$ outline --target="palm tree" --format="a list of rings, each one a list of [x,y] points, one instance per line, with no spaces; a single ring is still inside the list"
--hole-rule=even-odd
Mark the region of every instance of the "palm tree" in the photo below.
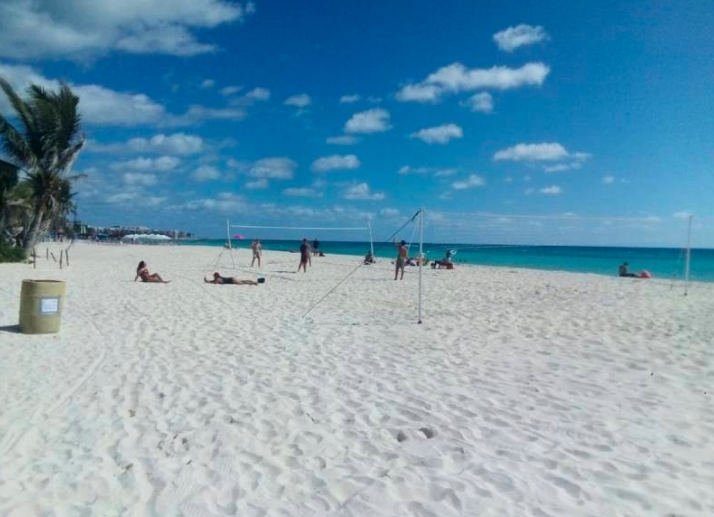
[[[0,160],[0,245],[7,239],[8,228],[16,217],[17,211],[17,205],[16,200],[12,194],[19,180],[19,171],[18,167],[10,163]]]
[[[29,187],[29,200],[32,208],[23,224],[22,245],[28,254],[52,222],[61,214],[67,215],[69,207],[73,207],[71,185],[81,176],[66,176],[67,172],[83,147],[86,140],[81,133],[80,116],[77,108],[79,100],[65,83],[61,84],[58,92],[48,91],[36,85],[31,85],[27,91],[27,100],[21,99],[5,79],[0,78],[0,87],[8,99],[20,123],[19,129],[14,126],[0,113],[0,140],[5,154],[11,164],[22,169],[26,175],[21,183]]]
[[[73,236],[73,222],[68,218],[73,215],[76,220],[76,205],[74,199],[76,193],[72,192],[72,183],[65,178],[59,187],[58,192],[53,201],[49,216],[46,218],[47,228],[51,231],[56,233],[60,232],[67,236]]]

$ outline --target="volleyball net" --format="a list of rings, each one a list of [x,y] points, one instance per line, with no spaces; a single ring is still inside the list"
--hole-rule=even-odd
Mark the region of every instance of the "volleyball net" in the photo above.
[[[394,270],[383,261],[384,257],[395,258],[394,241],[404,241],[412,264],[418,266],[419,282],[413,297],[417,320],[421,321],[424,286],[423,265],[446,260],[456,263],[558,270],[616,275],[619,265],[629,261],[633,271],[650,270],[655,278],[683,281],[685,295],[689,285],[692,233],[697,234],[690,215],[666,222],[654,217],[582,216],[570,213],[536,215],[451,212],[418,210],[411,216],[380,217],[376,228],[368,220],[351,226],[348,221],[335,218],[336,226],[320,225],[312,226],[237,224],[226,221],[226,251],[231,253],[234,248],[246,248],[253,239],[270,240],[270,250],[295,251],[303,239],[334,244],[352,240],[362,252],[340,251],[344,247],[330,247],[330,253],[363,255],[367,244],[369,253],[380,260],[379,268]],[[332,266],[345,268],[344,274],[333,277],[335,282],[305,311],[306,316],[336,292],[364,265],[361,255],[354,263],[338,261]]]

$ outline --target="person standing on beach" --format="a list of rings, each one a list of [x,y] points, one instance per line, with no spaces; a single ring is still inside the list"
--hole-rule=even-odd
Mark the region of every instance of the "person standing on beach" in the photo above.
[[[257,258],[259,269],[261,266],[261,262],[262,248],[259,240],[255,239],[251,245],[253,256],[251,267],[253,267]]]
[[[398,278],[401,269],[401,280],[403,280],[405,266],[407,261],[408,250],[407,249],[406,243],[403,239],[399,244],[394,243],[398,249],[398,253],[396,261],[395,274],[395,282]]]
[[[319,242],[317,238],[316,237],[313,241],[312,246],[312,250],[314,255],[317,256],[319,252],[318,251],[319,246]]]
[[[306,274],[306,269],[308,264],[311,260],[310,255],[311,249],[307,239],[303,239],[302,243],[300,247],[300,255],[301,255],[299,267],[298,268],[298,273],[301,267]]]

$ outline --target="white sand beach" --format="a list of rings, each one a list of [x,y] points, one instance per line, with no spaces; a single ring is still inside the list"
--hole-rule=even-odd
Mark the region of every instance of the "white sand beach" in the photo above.
[[[0,517],[93,516],[156,517],[261,516],[554,516],[714,516],[714,284],[693,284],[686,298],[679,283],[505,268],[460,267],[453,271],[425,270],[424,323],[416,325],[417,268],[408,268],[404,282],[395,282],[389,261],[360,269],[306,317],[302,314],[343,278],[360,259],[336,256],[316,257],[308,274],[296,274],[298,255],[266,251],[261,274],[248,272],[249,251],[238,251],[239,270],[231,270],[225,254],[219,272],[248,279],[264,276],[267,283],[257,286],[216,286],[201,282],[220,250],[216,248],[77,244],[71,249],[71,266],[62,270],[44,259],[43,245],[38,266],[0,264]],[[34,337],[17,333],[20,285],[23,278],[67,280],[67,293],[61,333]],[[168,285],[133,283],[136,265],[140,260],[172,282]]]

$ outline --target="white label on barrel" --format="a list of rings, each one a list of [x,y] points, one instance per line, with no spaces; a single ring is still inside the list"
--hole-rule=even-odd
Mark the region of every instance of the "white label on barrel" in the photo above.
[[[45,315],[49,315],[58,314],[59,310],[59,298],[41,298],[41,304],[40,308],[41,314]]]

